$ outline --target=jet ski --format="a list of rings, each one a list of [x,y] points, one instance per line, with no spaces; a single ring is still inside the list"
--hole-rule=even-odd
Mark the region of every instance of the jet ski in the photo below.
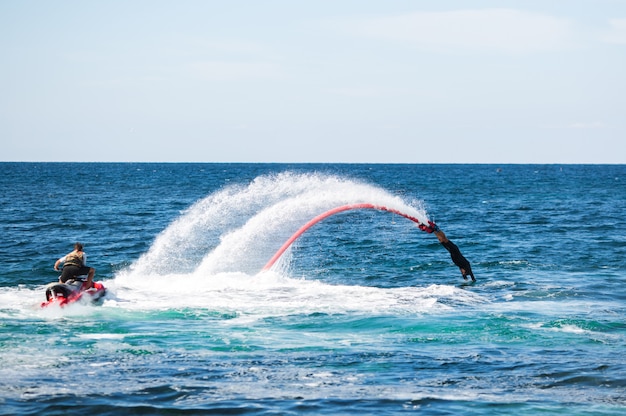
[[[72,279],[64,283],[55,282],[48,285],[45,292],[46,301],[41,303],[41,307],[44,308],[53,305],[57,305],[61,307],[80,301],[95,303],[105,295],[106,289],[101,282],[94,282],[91,288],[86,288],[86,281],[79,279]]]

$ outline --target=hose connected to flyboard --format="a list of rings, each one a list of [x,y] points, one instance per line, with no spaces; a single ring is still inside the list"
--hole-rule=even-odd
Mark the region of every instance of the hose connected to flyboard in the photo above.
[[[422,223],[419,219],[395,209],[376,205],[369,203],[357,203],[340,206],[327,211],[315,217],[306,223],[291,236],[278,250],[262,269],[263,272],[269,270],[282,255],[293,242],[309,228],[322,220],[332,215],[345,211],[359,209],[373,209],[390,212],[406,218],[418,224]]]

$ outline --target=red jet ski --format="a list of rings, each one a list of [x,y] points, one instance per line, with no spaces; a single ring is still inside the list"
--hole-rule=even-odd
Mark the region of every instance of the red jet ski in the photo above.
[[[46,301],[41,304],[42,308],[54,305],[58,305],[62,307],[81,300],[82,299],[94,303],[103,297],[106,293],[106,289],[101,282],[93,282],[93,287],[85,289],[86,281],[80,280],[69,280],[65,283],[50,283],[46,288]]]

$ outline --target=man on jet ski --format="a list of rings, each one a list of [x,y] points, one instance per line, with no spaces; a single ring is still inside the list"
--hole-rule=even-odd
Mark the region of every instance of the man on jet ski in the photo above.
[[[59,271],[59,265],[63,263],[62,273],[59,279],[61,283],[65,283],[71,279],[76,279],[80,276],[87,275],[87,279],[84,289],[91,288],[93,285],[93,278],[95,274],[95,269],[91,267],[86,266],[86,254],[83,250],[83,245],[79,242],[74,243],[74,250],[65,256],[60,258],[55,262],[54,269]]]

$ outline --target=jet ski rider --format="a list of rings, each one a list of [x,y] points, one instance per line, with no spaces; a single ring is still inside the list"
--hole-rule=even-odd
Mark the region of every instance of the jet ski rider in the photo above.
[[[93,287],[93,278],[95,274],[95,269],[91,267],[86,266],[86,254],[83,250],[83,245],[79,242],[74,243],[74,250],[65,256],[60,258],[55,262],[54,267],[55,271],[59,271],[59,265],[63,263],[62,273],[59,279],[61,283],[65,283],[69,280],[76,279],[80,276],[87,275],[87,280],[84,286],[85,289]]]

